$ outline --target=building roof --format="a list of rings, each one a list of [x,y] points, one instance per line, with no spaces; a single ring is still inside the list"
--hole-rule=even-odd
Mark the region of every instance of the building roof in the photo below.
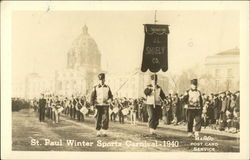
[[[99,69],[101,65],[101,54],[99,50],[98,46],[94,39],[92,38],[88,32],[88,28],[85,24],[82,29],[82,31],[79,36],[77,36],[74,40],[70,49],[67,55],[67,63],[68,68],[77,68],[81,66],[87,67],[90,66],[90,68],[97,68]]]
[[[222,55],[239,55],[240,53],[240,51],[238,47],[234,48],[229,50],[223,51],[219,53],[215,54],[219,56]]]
[[[240,51],[239,48],[234,48],[229,50],[223,51],[212,56],[210,56],[206,57],[205,61],[205,65],[218,65],[235,64],[239,64]]]
[[[80,53],[78,54],[84,54],[84,56],[89,56],[89,54],[100,54],[97,44],[93,38],[92,38],[88,32],[88,28],[85,24],[82,29],[82,31],[79,36],[78,35],[74,41],[73,41],[72,45],[71,50],[78,52]]]

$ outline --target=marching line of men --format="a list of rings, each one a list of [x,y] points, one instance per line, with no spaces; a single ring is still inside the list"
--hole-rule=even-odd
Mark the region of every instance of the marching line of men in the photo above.
[[[59,123],[59,118],[61,113],[62,113],[68,116],[72,119],[75,119],[79,121],[84,121],[84,116],[88,111],[89,110],[85,107],[86,105],[86,98],[84,97],[78,97],[72,96],[72,98],[65,97],[61,97],[57,95],[47,95],[41,94],[41,97],[38,102],[37,100],[33,100],[33,104],[34,110],[39,112],[39,119],[40,123],[45,121],[45,117],[52,120],[52,123]]]
[[[137,118],[144,122],[148,122],[149,133],[156,136],[156,130],[160,119],[163,119],[165,124],[170,124],[171,122],[176,125],[182,122],[187,122],[187,127],[188,137],[198,137],[201,130],[201,126],[205,126],[209,124],[216,124],[220,125],[220,128],[233,128],[239,131],[239,91],[237,94],[230,94],[230,92],[213,95],[207,97],[198,90],[198,80],[196,79],[191,80],[191,85],[189,90],[179,97],[178,94],[166,96],[164,92],[158,84],[157,81],[157,75],[155,74],[151,76],[151,84],[148,85],[144,91],[146,98],[136,99],[120,99],[118,98],[114,99],[110,88],[105,82],[105,73],[98,74],[99,85],[94,86],[90,99],[90,103],[89,105],[85,96],[68,98],[66,97],[62,98],[54,95],[49,95],[45,98],[43,94],[37,103],[37,101],[33,102],[34,106],[40,106],[34,108],[39,108],[39,120],[44,122],[45,111],[47,111],[47,117],[53,120],[53,123],[58,123],[60,113],[70,116],[71,119],[78,119],[78,121],[84,121],[84,116],[92,111],[96,120],[95,128],[98,136],[107,136],[107,131],[109,127],[109,119],[115,122],[117,115],[121,124],[124,124],[124,118],[126,115],[130,115],[131,124],[135,125]]]
[[[99,85],[95,86],[92,93],[91,98],[91,105],[95,106],[96,110],[96,124],[97,136],[107,136],[107,132],[109,124],[109,107],[112,101],[113,97],[111,90],[109,86],[105,84],[105,74],[102,73],[98,75],[99,81]],[[149,131],[151,135],[156,135],[156,131],[158,124],[159,126],[159,121],[161,114],[162,101],[166,101],[166,97],[162,89],[157,83],[157,75],[155,74],[151,76],[151,82],[144,91],[146,98],[147,110],[149,117],[148,121]],[[193,136],[193,124],[195,118],[195,138],[199,137],[199,133],[201,129],[201,113],[203,105],[202,101],[201,92],[197,88],[197,79],[191,80],[191,89],[186,92],[185,96],[186,102],[188,106],[187,114],[188,128],[188,136]]]

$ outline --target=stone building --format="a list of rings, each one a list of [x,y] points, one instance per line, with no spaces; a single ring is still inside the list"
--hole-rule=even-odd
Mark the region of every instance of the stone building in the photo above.
[[[138,69],[136,69],[136,73],[127,73],[123,72],[117,73],[112,73],[108,71],[103,71],[101,68],[101,54],[96,43],[94,39],[89,35],[87,26],[85,25],[82,29],[82,31],[78,37],[73,41],[72,46],[69,50],[65,58],[67,58],[67,68],[55,71],[51,77],[43,77],[36,73],[32,73],[27,76],[25,81],[24,94],[26,98],[31,99],[29,98],[39,97],[41,93],[52,93],[69,96],[74,95],[85,95],[89,96],[93,88],[93,86],[97,84],[97,76],[101,71],[107,74],[106,82],[110,86],[115,97],[119,97],[138,98],[144,96],[144,89],[150,82],[149,78],[152,73],[143,73]],[[160,84],[164,91],[167,91],[168,85],[168,78],[165,76],[159,75],[158,82]]]
[[[54,77],[43,77],[41,76],[37,73],[30,73],[32,74],[27,75],[25,81],[25,98],[30,99],[35,98],[33,97],[39,98],[42,92],[43,93],[53,93],[55,89],[54,83],[55,85]]]
[[[206,79],[210,79],[210,88],[212,88],[213,92],[219,92],[227,90],[233,91],[237,91],[239,90],[240,76],[240,52],[239,48],[235,48],[233,49],[228,50],[215,54],[217,55],[206,57],[205,64],[206,71],[208,76]]]
[[[67,68],[63,70],[56,71],[55,81],[56,90],[55,88],[56,93],[69,95],[76,94],[85,94],[89,93],[92,89],[96,76],[101,70],[101,54],[95,41],[88,32],[86,24],[82,29],[81,34],[73,41],[72,46],[69,50],[67,54]]]

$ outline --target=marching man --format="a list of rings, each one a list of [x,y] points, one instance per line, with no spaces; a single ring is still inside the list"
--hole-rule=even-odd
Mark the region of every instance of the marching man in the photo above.
[[[41,98],[39,100],[39,104],[38,102],[39,106],[39,118],[40,122],[44,122],[45,116],[45,110],[46,104],[46,100],[43,93],[42,95],[41,93]]]
[[[91,95],[91,105],[95,106],[96,112],[96,125],[97,135],[98,137],[103,136],[107,136],[107,132],[109,124],[109,106],[113,98],[113,96],[109,86],[105,84],[105,74],[103,73],[98,74],[99,84],[95,86]]]
[[[145,94],[147,98],[146,101],[147,106],[147,110],[149,117],[148,121],[149,123],[149,128],[150,134],[155,135],[156,135],[156,129],[159,123],[159,121],[161,114],[161,110],[162,100],[163,102],[166,98],[164,93],[160,86],[157,83],[157,75],[152,75],[151,78],[151,82],[144,91]]]
[[[198,80],[197,79],[193,79],[192,81],[191,79],[191,89],[187,90],[184,97],[186,102],[188,106],[187,111],[187,116],[188,126],[187,124],[188,137],[193,137],[194,135],[196,139],[197,138],[199,137],[199,133],[201,130],[201,119],[202,109],[203,105],[201,92],[197,89],[198,84]],[[195,119],[195,133],[193,136],[193,125]]]

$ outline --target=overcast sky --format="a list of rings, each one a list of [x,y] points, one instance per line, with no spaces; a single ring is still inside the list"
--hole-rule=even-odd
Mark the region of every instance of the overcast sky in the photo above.
[[[112,72],[123,71],[132,71],[136,67],[140,68],[144,39],[144,35],[143,24],[154,23],[154,11],[73,11],[27,12],[13,12],[12,23],[12,73],[14,77],[24,76],[29,73],[35,71],[43,75],[50,74],[57,69],[62,69],[66,67],[66,55],[74,39],[82,32],[82,28],[85,24],[88,26],[89,34],[93,37],[97,44],[102,55],[102,67]],[[157,11],[158,24],[170,24],[169,45],[168,51],[169,55],[169,70],[173,73],[177,73],[188,67],[198,63],[202,64],[206,56],[210,55],[239,46],[239,13],[235,11]]]

